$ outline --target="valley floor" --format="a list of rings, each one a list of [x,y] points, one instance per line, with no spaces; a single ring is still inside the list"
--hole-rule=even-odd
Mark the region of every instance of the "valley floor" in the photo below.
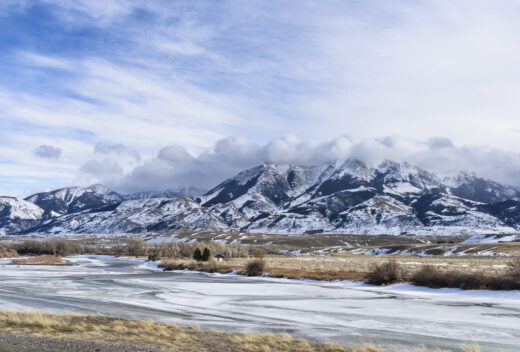
[[[323,346],[326,341],[333,341],[344,346],[358,346],[368,342],[390,351],[412,351],[421,343],[434,351],[438,348],[460,352],[462,344],[477,340],[484,351],[518,351],[520,340],[518,313],[520,309],[520,292],[476,291],[463,291],[455,289],[435,290],[403,284],[379,287],[348,281],[333,282],[283,279],[200,273],[186,271],[162,272],[144,258],[93,256],[74,256],[63,258],[76,264],[72,266],[44,266],[8,265],[9,259],[0,259],[0,308],[22,311],[26,309],[43,309],[58,313],[73,311],[89,314],[98,313],[130,319],[151,319],[157,323],[178,324],[182,331],[191,325],[201,327],[199,339],[214,339],[211,329],[226,331],[225,336],[249,336],[251,347],[241,349],[236,346],[231,350],[246,351],[281,350],[270,346],[262,348],[256,334],[276,340],[276,334],[290,334],[293,339],[308,339],[307,343]],[[99,328],[90,328],[88,322],[62,322],[59,318],[45,319],[30,323],[24,318],[10,317],[2,329],[18,333],[41,333],[50,328],[48,335],[78,338],[98,338],[106,330],[98,320]],[[111,329],[121,334],[138,337],[131,329],[114,322]],[[75,336],[70,334],[87,329],[91,335]],[[150,329],[158,332],[162,336],[161,329]],[[63,331],[54,333],[55,328]]]

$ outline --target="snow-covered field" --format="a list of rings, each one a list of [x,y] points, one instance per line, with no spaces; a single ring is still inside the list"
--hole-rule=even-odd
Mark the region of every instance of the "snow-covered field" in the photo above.
[[[396,348],[422,345],[456,349],[462,342],[477,341],[485,351],[520,351],[520,292],[462,291],[454,289],[431,290],[403,284],[386,287],[374,287],[358,283],[302,281],[266,278],[251,278],[239,276],[188,272],[162,272],[153,264],[140,259],[93,256],[66,257],[76,266],[20,266],[6,265],[9,260],[0,259],[0,308],[61,310],[100,313],[127,317],[150,318],[158,320],[237,331],[265,331],[284,332],[313,339],[334,340],[348,344],[368,342]]]

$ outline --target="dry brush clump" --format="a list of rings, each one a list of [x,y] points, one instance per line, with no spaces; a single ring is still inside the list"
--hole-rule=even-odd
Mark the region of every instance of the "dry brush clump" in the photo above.
[[[260,275],[264,272],[265,268],[265,261],[262,259],[255,259],[247,264],[246,268],[246,272],[248,276],[256,276]]]
[[[18,257],[18,255],[17,251],[13,248],[4,247],[0,247],[0,258],[7,258]]]
[[[14,243],[14,249],[21,255],[54,255],[65,256],[84,253],[84,247],[77,241],[61,239],[56,239],[41,240],[30,240]]]
[[[165,260],[161,260],[157,265],[167,271],[176,270],[185,270],[185,269],[197,271],[201,271],[213,273],[219,270],[218,264],[213,261],[202,262],[194,260],[174,260],[169,259]]]
[[[473,272],[451,271],[444,272],[437,269],[430,265],[426,265],[411,277],[411,283],[418,286],[426,286],[432,288],[459,288],[464,290],[477,289],[502,290],[516,290],[520,289],[520,277],[518,274],[519,267],[518,262],[512,263],[509,271],[503,274],[493,275],[480,272]]]
[[[401,281],[403,276],[401,266],[394,260],[392,260],[387,262],[378,264],[374,264],[371,271],[367,273],[366,278],[366,282],[370,284],[377,285],[385,285],[395,283]]]

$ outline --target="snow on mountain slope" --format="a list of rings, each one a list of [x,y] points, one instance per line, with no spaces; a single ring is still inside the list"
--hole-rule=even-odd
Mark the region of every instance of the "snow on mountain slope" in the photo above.
[[[495,234],[520,232],[520,190],[468,173],[462,173],[442,179],[435,174],[409,164],[384,161],[376,167],[370,167],[355,158],[312,166],[288,165],[265,163],[244,171],[218,185],[204,195],[192,197],[180,196],[179,192],[189,194],[189,188],[181,188],[164,192],[147,192],[131,195],[126,199],[100,185],[83,188],[75,187],[37,194],[26,198],[30,203],[0,208],[2,232],[76,233],[155,232],[182,230],[203,230],[278,233],[294,233],[403,234]],[[19,214],[16,221],[10,221],[10,214]],[[22,221],[24,215],[30,218]]]
[[[450,175],[445,177],[443,181],[449,188],[449,192],[457,196],[485,203],[493,203],[502,202],[508,200],[520,200],[520,189],[516,187],[502,185],[494,181],[478,177],[475,173],[469,172],[461,172],[459,173]]]
[[[271,163],[264,163],[254,168],[243,171],[234,177],[225,181],[210,191],[201,199],[204,206],[210,206],[232,201],[240,197],[245,194],[257,193],[261,195],[277,206],[284,206],[287,202],[297,198],[309,192],[309,188],[318,186],[325,177],[334,171],[334,163],[315,166],[305,166],[283,165]]]
[[[474,235],[472,236],[468,239],[463,242],[465,243],[487,243],[510,242],[519,242],[520,240],[520,235],[518,234],[515,234],[511,235]]]
[[[43,214],[43,209],[42,209],[36,205],[26,201],[11,197],[0,197],[0,213],[5,216],[12,220],[18,219],[25,220],[36,220],[40,219]]]
[[[39,207],[38,206],[27,201],[11,197],[0,197],[0,234],[2,235],[9,234],[13,232],[17,232],[21,229],[26,229],[36,225],[42,218],[44,210]]]
[[[56,219],[51,219],[39,228],[37,232],[54,234],[61,233],[128,233],[157,232],[175,229],[203,230],[214,229],[227,230],[228,226],[220,219],[201,207],[195,200],[187,197],[182,197],[176,199],[156,198],[140,200],[129,200],[113,206],[66,215]]]
[[[191,197],[195,197],[203,195],[206,191],[194,187],[186,186],[179,186],[181,187],[172,188],[161,191],[154,191],[140,192],[129,194],[123,195],[124,199],[129,200],[143,199],[158,198],[168,198]]]
[[[340,215],[337,226],[337,230],[363,234],[372,233],[372,229],[383,229],[383,233],[399,234],[403,233],[412,228],[423,226],[415,215],[413,208],[389,196],[376,196],[340,213]]]
[[[120,202],[124,200],[122,196],[114,192],[102,185],[97,184],[87,187],[69,187],[47,192],[38,193],[25,198],[26,201],[33,203],[45,210],[46,215],[58,214],[62,215],[99,207]]]

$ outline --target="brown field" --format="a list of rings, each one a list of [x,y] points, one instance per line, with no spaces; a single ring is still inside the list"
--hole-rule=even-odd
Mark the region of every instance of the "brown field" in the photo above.
[[[344,254],[327,257],[303,256],[291,256],[269,255],[264,258],[267,265],[266,272],[289,270],[296,272],[301,271],[312,271],[318,273],[330,273],[333,278],[339,278],[343,275],[350,275],[347,273],[368,273],[374,265],[386,261],[394,260],[403,267],[405,275],[414,273],[419,270],[424,265],[432,265],[443,271],[459,270],[464,271],[495,273],[504,273],[507,269],[507,264],[511,261],[511,257],[478,257],[468,256],[446,257],[420,257],[409,255],[381,255],[377,256],[357,254]],[[249,260],[245,258],[233,258],[224,263],[235,268],[240,267],[244,267]]]
[[[371,345],[352,347],[341,346],[333,343],[318,343],[290,337],[289,335],[276,335],[271,333],[257,334],[238,334],[213,330],[202,330],[196,327],[186,327],[173,324],[160,323],[151,321],[131,320],[95,315],[59,314],[28,312],[0,311],[0,330],[38,336],[45,336],[125,343],[131,342],[133,345],[160,349],[166,351],[208,351],[267,352],[271,351],[290,352],[304,352],[308,351],[329,352],[384,352],[384,350]],[[479,352],[480,348],[476,345],[464,345],[460,350],[466,352]],[[423,348],[417,348],[415,352],[428,352]]]
[[[20,258],[11,260],[10,264],[15,265],[66,265],[71,263],[65,260],[61,257],[55,256],[35,256],[37,257]]]
[[[272,277],[303,278],[322,280],[364,280],[367,273],[371,271],[375,265],[383,262],[394,261],[401,266],[404,278],[409,278],[425,265],[431,265],[441,271],[481,272],[486,274],[495,275],[504,274],[508,269],[508,265],[511,261],[511,257],[499,256],[445,256],[420,257],[412,255],[369,255],[344,253],[324,257],[307,256],[266,255],[264,259],[266,266],[264,271]],[[180,269],[185,269],[224,273],[234,270],[245,275],[245,267],[254,258],[230,258],[226,261],[221,263],[198,263],[190,259],[163,259],[161,265],[171,270]]]
[[[10,239],[0,244],[2,248],[11,248],[17,250],[22,255],[46,255],[65,256],[75,254],[103,254],[121,256],[134,256],[147,257],[153,260],[161,259],[170,270],[187,268],[194,270],[226,272],[233,270],[244,272],[247,265],[259,253],[265,257],[266,265],[265,272],[274,277],[303,278],[322,280],[363,280],[376,264],[394,260],[401,265],[404,279],[410,278],[425,265],[431,265],[443,272],[456,271],[484,273],[488,275],[499,275],[505,273],[509,261],[520,256],[520,242],[506,242],[480,244],[462,243],[468,237],[428,236],[388,236],[316,234],[302,235],[281,235],[207,232],[183,232],[168,234],[145,234],[138,237],[69,236],[65,239],[53,238],[44,240],[25,238]],[[196,247],[205,248],[224,254],[230,260],[203,268],[189,259]],[[30,258],[26,264],[39,259]],[[17,262],[23,264],[24,260]]]
[[[157,236],[164,237],[172,236],[178,239],[190,240],[195,239],[202,242],[218,241],[226,244],[237,243],[263,248],[267,252],[283,250],[283,249],[292,250],[297,249],[310,250],[323,248],[340,247],[351,249],[363,246],[380,246],[393,245],[422,244],[430,242],[435,243],[438,241],[443,241],[447,242],[451,241],[460,242],[468,238],[468,236],[402,236],[380,235],[354,235],[332,234],[313,234],[291,235],[265,234],[229,232],[193,231],[182,231],[177,233],[165,234],[152,234],[143,236],[146,239],[152,239]]]

